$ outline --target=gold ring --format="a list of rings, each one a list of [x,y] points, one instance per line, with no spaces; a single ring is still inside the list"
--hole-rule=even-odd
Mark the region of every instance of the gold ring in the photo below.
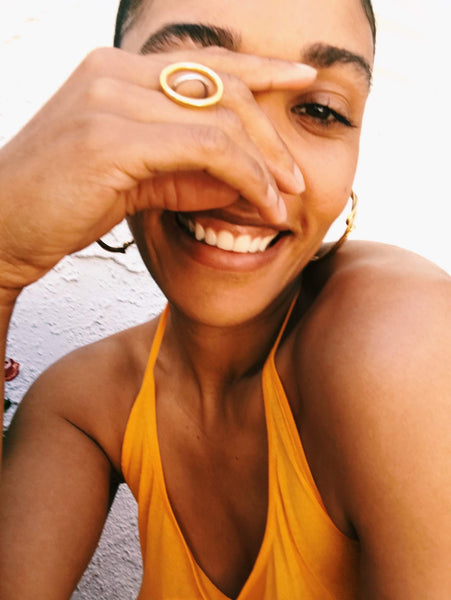
[[[209,87],[210,80],[202,74],[191,71],[185,71],[187,72],[182,72],[171,79],[171,89],[175,92],[177,92],[177,88],[183,83],[190,81],[194,81],[202,84],[204,92],[203,97],[204,99],[209,97],[209,93],[210,85]]]
[[[188,62],[178,62],[167,66],[160,72],[160,83],[163,93],[169,98],[180,105],[195,108],[202,108],[211,106],[219,102],[223,96],[224,88],[223,82],[217,73],[211,69],[201,64]],[[204,87],[206,97],[202,98],[193,98],[179,93],[175,90],[180,84],[187,81],[199,81]],[[215,88],[213,94],[209,94],[209,83],[213,84]],[[170,77],[179,72],[184,72],[178,76],[170,82]]]

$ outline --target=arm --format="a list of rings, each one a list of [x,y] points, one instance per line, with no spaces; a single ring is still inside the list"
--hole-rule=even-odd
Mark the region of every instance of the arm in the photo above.
[[[79,388],[71,383],[70,362],[66,359],[66,365],[53,367],[33,386],[21,404],[6,439],[5,444],[0,512],[0,597],[5,600],[20,598],[25,600],[29,598],[46,600],[69,598],[95,549],[116,487],[114,471],[102,447],[79,425],[83,420],[77,418],[77,412],[88,411],[90,394],[88,388],[86,401],[80,402]],[[97,409],[92,402],[93,418]]]
[[[375,269],[369,264],[362,275],[350,276],[346,283],[348,292],[354,301],[352,305],[342,304],[344,321],[347,325],[346,336],[341,337],[341,355],[344,363],[339,367],[340,387],[345,393],[339,410],[347,425],[340,438],[343,466],[348,474],[346,485],[346,508],[361,543],[361,599],[366,600],[422,600],[426,598],[445,600],[451,597],[451,332],[451,279],[422,260],[400,252],[384,259],[383,255]],[[343,357],[343,340],[350,341],[345,345]],[[353,316],[345,318],[345,312]]]
[[[121,451],[123,434],[130,410],[139,389],[148,351],[148,339],[154,329],[146,326],[126,331],[77,350],[60,360],[41,375],[20,404],[5,440],[4,472],[0,510],[0,599],[57,599],[68,598],[88,563],[95,548],[121,476]]]
[[[298,193],[303,184],[295,173],[293,158],[265,115],[257,106],[250,91],[284,88],[302,89],[314,79],[314,70],[284,61],[220,51],[191,50],[145,57],[110,48],[93,51],[62,87],[20,133],[0,150],[0,351],[3,356],[8,325],[15,299],[23,288],[40,278],[64,257],[92,243],[125,218],[143,210],[197,210],[229,205],[241,194],[270,220],[280,221],[282,202],[277,188]],[[198,111],[194,123],[192,112],[174,104],[159,91],[159,75],[164,65],[182,59],[202,62],[221,73],[230,89],[227,104],[217,111]],[[196,172],[196,177],[189,176],[188,171]]]
[[[95,548],[120,478],[121,429],[135,394],[136,380],[125,376],[130,370],[130,358],[124,359],[124,336],[116,336],[76,351],[55,364],[38,379],[21,403],[5,440],[4,468],[0,512],[0,597],[5,600],[19,598],[41,599],[68,598],[88,563]]]
[[[451,597],[451,387],[451,279],[431,263],[409,252],[386,245],[363,242],[348,242],[333,258],[330,264],[318,265],[324,272],[318,282],[323,284],[310,322],[298,346],[302,376],[302,390],[308,390],[312,402],[306,402],[303,417],[303,440],[312,470],[329,514],[340,529],[360,541],[360,600],[446,600]]]
[[[372,406],[361,413],[361,435],[368,436],[356,461],[355,496],[352,511],[352,519],[361,541],[362,552],[361,573],[361,593],[364,600],[385,598],[395,600],[403,598],[445,600],[451,596],[451,325],[449,318],[451,295],[447,293],[448,303],[427,301],[429,312],[413,330],[397,338],[395,329],[392,341],[387,344],[383,358],[379,356],[378,375],[366,381],[366,399]]]

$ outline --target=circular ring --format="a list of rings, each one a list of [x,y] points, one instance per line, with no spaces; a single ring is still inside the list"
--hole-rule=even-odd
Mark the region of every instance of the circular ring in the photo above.
[[[322,259],[335,253],[344,243],[347,239],[350,233],[351,233],[356,229],[355,223],[355,219],[357,211],[358,201],[358,196],[352,189],[351,193],[351,197],[352,203],[351,210],[346,220],[346,228],[343,234],[326,252],[322,254],[318,254],[313,257],[310,262],[316,261]]]
[[[171,84],[171,89],[175,92],[177,92],[177,88],[183,83],[190,81],[194,81],[202,84],[204,91],[203,99],[210,97],[209,96],[209,86],[210,80],[202,74],[193,72],[191,71],[187,71],[178,75],[172,79]]]
[[[167,66],[160,72],[160,83],[163,93],[169,98],[180,105],[195,108],[203,108],[211,106],[218,103],[222,98],[224,90],[223,82],[217,73],[211,69],[201,64],[188,62],[178,62]],[[208,91],[208,84],[212,83],[215,87],[214,93],[203,98],[194,98],[178,93],[175,88],[187,80],[192,81],[198,81],[204,86],[206,94]],[[185,71],[187,73],[179,75],[170,86],[169,80],[170,76],[181,71]]]

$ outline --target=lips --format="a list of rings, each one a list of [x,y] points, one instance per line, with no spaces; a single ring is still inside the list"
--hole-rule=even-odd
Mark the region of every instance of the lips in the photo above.
[[[265,227],[254,227],[238,226],[235,224],[216,219],[207,221],[182,213],[177,213],[176,217],[179,224],[190,236],[198,241],[213,247],[219,248],[223,251],[244,254],[252,254],[264,252],[277,237],[281,235],[281,232]]]

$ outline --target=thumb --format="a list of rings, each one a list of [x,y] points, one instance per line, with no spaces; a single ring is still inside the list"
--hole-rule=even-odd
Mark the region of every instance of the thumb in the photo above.
[[[229,185],[202,171],[180,171],[175,173],[164,173],[158,174],[140,184],[139,189],[131,192],[132,196],[128,201],[128,215],[147,209],[156,209],[185,212],[207,210],[227,206],[235,202],[241,194]]]

